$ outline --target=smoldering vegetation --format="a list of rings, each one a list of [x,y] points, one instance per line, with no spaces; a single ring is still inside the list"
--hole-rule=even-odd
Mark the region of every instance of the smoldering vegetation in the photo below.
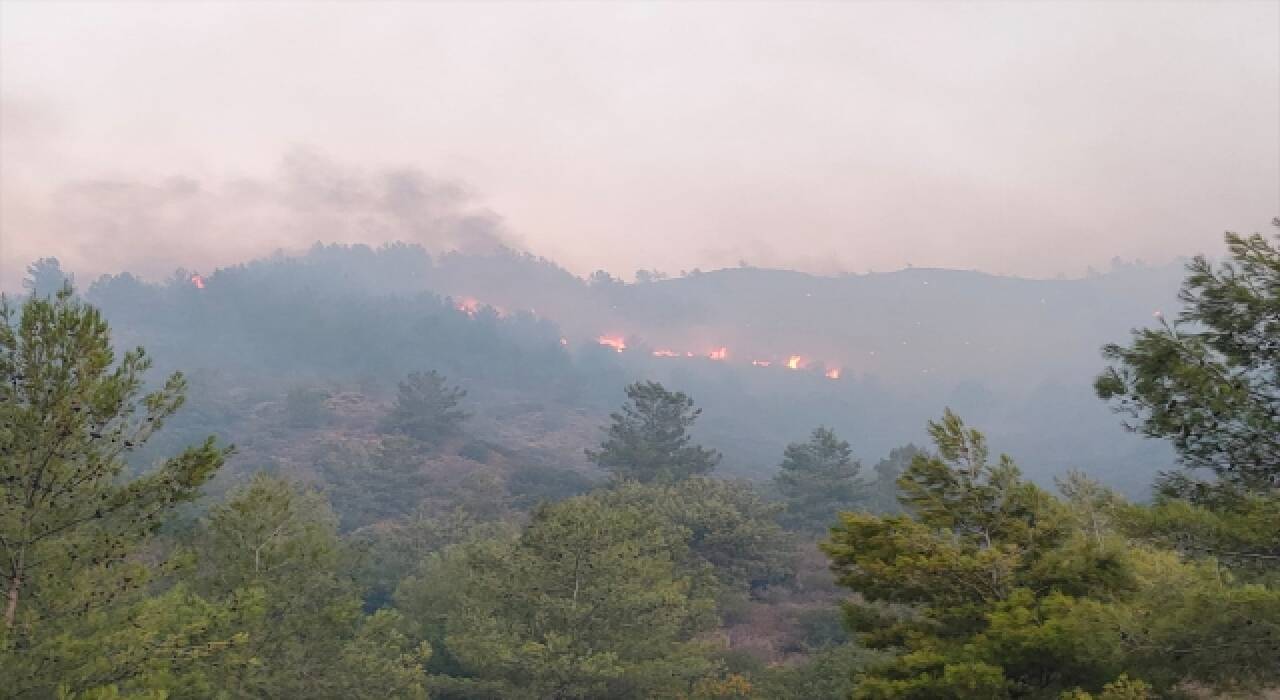
[[[726,453],[725,473],[761,478],[770,476],[782,447],[820,423],[832,426],[868,459],[923,437],[921,425],[942,406],[949,406],[978,422],[1013,455],[1037,455],[1029,473],[1045,483],[1070,469],[1082,469],[1131,494],[1141,495],[1154,472],[1170,464],[1166,448],[1124,432],[1089,387],[1103,363],[1098,347],[1173,305],[1179,266],[1150,267],[1117,262],[1110,271],[1075,280],[1030,280],[951,270],[910,269],[892,273],[824,277],[789,271],[744,267],[670,277],[643,271],[629,283],[602,272],[582,280],[549,261],[505,248],[433,255],[420,244],[316,246],[301,255],[280,254],[202,272],[179,270],[158,282],[125,271],[80,285],[86,298],[104,309],[122,341],[146,346],[163,365],[217,378],[218,386],[285,387],[307,382],[386,393],[409,370],[436,368],[469,390],[478,413],[506,416],[522,410],[530,420],[554,416],[603,417],[616,401],[617,387],[638,379],[655,379],[693,394],[705,410],[699,436]],[[581,464],[580,447],[560,455],[565,464]]]

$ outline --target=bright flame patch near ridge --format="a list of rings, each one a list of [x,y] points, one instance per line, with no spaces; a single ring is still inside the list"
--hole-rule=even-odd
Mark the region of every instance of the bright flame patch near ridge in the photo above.
[[[453,301],[456,309],[465,313],[469,316],[474,317],[482,310],[487,308],[500,317],[506,317],[507,313],[504,309],[491,304],[487,304],[473,297],[466,296],[457,298]]]
[[[192,274],[190,278],[190,283],[198,289],[205,289],[205,282],[202,276],[198,274]]]
[[[617,352],[622,353],[627,347],[624,337],[619,336],[607,336],[601,335],[597,340],[598,344],[612,348]]]
[[[705,358],[717,361],[729,361],[729,349],[725,346],[719,346],[703,352],[676,350],[668,348],[646,349],[651,356],[657,358]],[[813,361],[797,354],[788,356],[784,359],[752,359],[749,365],[766,368],[776,365],[792,370],[801,370],[810,369]],[[625,352],[629,348],[625,336],[616,334],[607,334],[596,337],[597,344],[610,348],[619,353]],[[839,366],[822,368],[821,363],[811,368],[828,379],[837,380],[843,377],[843,369]],[[486,305],[481,304],[470,298],[464,298],[458,304],[459,308],[474,314],[470,309],[476,308],[483,309]],[[563,337],[560,342],[563,346],[569,344]]]

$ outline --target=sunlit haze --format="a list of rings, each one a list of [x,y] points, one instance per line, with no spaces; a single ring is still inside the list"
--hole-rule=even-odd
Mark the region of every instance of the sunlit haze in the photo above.
[[[683,270],[753,264],[828,273],[939,266],[1037,277],[1078,276],[1117,257],[1160,263],[1199,252],[1220,253],[1223,230],[1261,231],[1280,208],[1280,9],[1274,2],[682,4],[4,2],[0,14],[0,288],[14,290],[31,259],[52,254],[78,276],[132,269],[155,280],[179,266],[206,272],[278,249],[297,250],[316,242],[417,241],[433,250],[504,245],[544,255],[580,275],[601,267],[628,279],[636,269]]]

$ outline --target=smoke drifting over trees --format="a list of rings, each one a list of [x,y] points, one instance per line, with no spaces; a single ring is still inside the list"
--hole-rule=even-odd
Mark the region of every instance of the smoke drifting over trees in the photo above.
[[[1084,280],[1036,281],[938,269],[832,278],[757,268],[736,268],[631,284],[577,278],[552,262],[504,249],[492,253],[431,255],[420,246],[315,246],[303,255],[276,255],[221,269],[171,273],[163,283],[150,283],[128,273],[101,277],[81,287],[131,341],[166,350],[160,361],[185,369],[341,381],[374,381],[389,389],[411,372],[434,368],[469,391],[487,416],[498,419],[500,397],[513,392],[556,406],[545,410],[607,415],[620,385],[651,378],[691,393],[706,413],[695,430],[725,454],[724,469],[757,477],[770,475],[783,448],[825,422],[852,445],[868,461],[924,436],[920,428],[939,406],[952,406],[982,424],[1013,452],[1038,454],[1031,476],[1045,481],[1071,467],[1088,468],[1137,493],[1171,457],[1162,446],[1126,435],[1088,387],[1104,363],[1097,348],[1150,319],[1154,309],[1172,308],[1179,268],[1125,266]],[[559,453],[570,464],[583,464],[581,445]]]
[[[413,167],[362,168],[330,159],[315,151],[299,148],[284,154],[272,178],[178,175],[153,179],[99,178],[61,183],[46,200],[16,197],[5,204],[27,211],[21,224],[22,248],[7,248],[16,255],[37,241],[51,241],[63,264],[91,274],[125,270],[153,279],[162,278],[178,266],[206,271],[279,250],[298,252],[321,240],[375,245],[403,240],[434,252],[490,253],[520,245],[497,215],[481,206],[462,183],[432,177]],[[5,285],[20,278],[13,264],[3,261]]]
[[[27,700],[1124,700],[1273,697],[1280,678],[1280,230],[1259,234],[1280,206],[1280,5],[1274,2],[804,3],[168,3],[0,0],[0,697]]]

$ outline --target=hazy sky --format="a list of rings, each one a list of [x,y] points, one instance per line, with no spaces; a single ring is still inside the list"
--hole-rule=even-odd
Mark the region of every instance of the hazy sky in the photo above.
[[[1157,262],[1201,251],[1218,252],[1223,230],[1261,231],[1280,210],[1280,2],[768,3],[201,3],[5,2],[0,6],[0,288],[13,288],[24,264],[54,254],[83,276],[130,267],[155,276],[180,264],[204,271],[260,253],[327,240],[417,239],[437,248],[506,242],[555,259],[580,274],[601,267],[626,276],[641,266],[671,271],[748,262],[829,271],[941,266],[1045,276],[1105,266],[1114,255]]]

